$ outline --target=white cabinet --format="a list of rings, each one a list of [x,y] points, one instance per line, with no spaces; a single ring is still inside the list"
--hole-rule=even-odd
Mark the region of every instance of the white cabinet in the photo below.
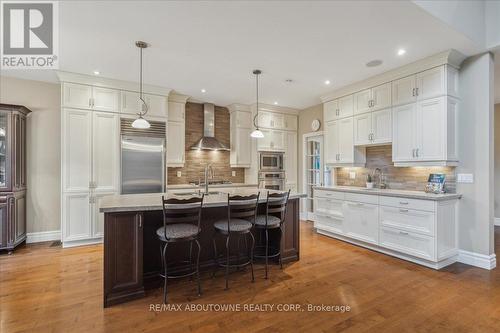
[[[416,257],[432,261],[436,260],[436,253],[435,238],[420,234],[387,227],[382,227],[380,230],[380,246],[389,249]]]
[[[252,117],[250,112],[242,111],[234,111],[230,113],[230,165],[232,167],[242,167],[247,168],[251,167],[252,145],[252,140],[250,135],[252,131]]]
[[[88,191],[81,193],[66,193],[62,195],[62,238],[63,242],[75,241],[88,239],[92,237],[92,233],[90,217],[90,195]]]
[[[148,110],[147,115],[149,117],[154,117],[163,118],[167,117],[167,107],[168,109],[167,99],[165,96],[149,94],[145,94],[145,99],[148,106]]]
[[[106,88],[98,87],[92,87],[92,108],[99,111],[118,112],[119,108],[120,94],[118,90]]]
[[[324,103],[323,108],[324,117],[324,121],[327,122],[335,120],[338,118],[338,99],[330,101]]]
[[[287,130],[293,131],[297,131],[298,127],[298,121],[297,117],[298,116],[285,114],[284,117],[284,129]]]
[[[298,127],[298,120],[296,115],[265,111],[259,111],[258,124],[259,128],[278,129],[293,131],[296,131]]]
[[[416,91],[417,99],[421,100],[426,99],[442,96],[446,93],[445,76],[445,70],[444,66],[440,66],[432,69],[427,70],[417,74],[416,77],[417,87]]]
[[[371,92],[370,88],[365,90],[361,91],[354,94],[354,114],[360,114],[365,112],[369,112],[371,107]]]
[[[63,85],[63,107],[85,109],[91,109],[92,101],[92,87],[87,85],[78,84],[65,82]]]
[[[168,121],[184,122],[185,120],[185,103],[175,102],[169,102],[168,105]]]
[[[333,164],[337,163],[338,153],[339,152],[338,147],[338,125],[337,121],[330,121],[325,123],[325,151],[324,149],[325,157],[325,164]]]
[[[354,101],[354,95],[348,95],[332,101],[328,102],[324,104],[324,116],[325,122],[339,119],[352,116],[353,115]]]
[[[393,160],[395,166],[442,165],[456,165],[457,161],[456,144],[457,140],[455,126],[458,109],[458,101],[450,97],[439,97],[397,107],[393,111]]]
[[[128,114],[137,115],[138,113],[143,111],[143,104],[140,100],[139,98],[140,94],[136,92],[126,91],[121,91],[121,113]]]
[[[365,145],[386,144],[392,142],[392,131],[391,110],[389,109],[382,110],[365,113],[354,117],[354,145]]]
[[[393,106],[405,104],[412,103],[416,101],[416,96],[415,92],[416,86],[416,79],[414,75],[410,76],[399,79],[392,82],[392,102]]]
[[[339,150],[338,162],[343,163],[354,163],[354,154],[353,131],[353,118],[346,118],[338,121],[339,123],[339,137],[338,139],[339,145],[338,152]]]
[[[364,90],[354,94],[354,114],[360,114],[371,111],[387,108],[391,106],[391,83],[387,83],[368,89]]]
[[[167,148],[166,153],[167,167],[183,167],[185,162],[185,102],[180,102],[168,101],[168,111],[167,134],[166,132],[167,140],[166,144]]]
[[[297,186],[297,178],[298,174],[297,163],[298,159],[297,152],[297,132],[288,132],[284,135],[286,135],[286,147],[284,157],[285,170],[286,174],[286,181],[287,185],[293,186]]]
[[[378,234],[379,230],[378,219],[379,209],[378,205],[359,202],[344,201],[345,213],[344,212],[345,220],[345,234],[350,237],[360,240],[367,243],[378,244]]]
[[[119,116],[113,113],[99,112],[93,112],[92,118],[92,177],[91,186],[95,192],[119,192],[119,175],[117,171],[119,167]]]
[[[100,238],[104,237],[104,213],[99,212],[100,202],[104,196],[116,194],[113,192],[103,192],[101,193],[96,193],[91,200],[90,212],[91,216],[90,215],[91,223],[91,234],[93,238]]]
[[[146,117],[152,117],[163,118],[167,117],[167,98],[164,96],[148,94],[143,94],[143,98],[147,106],[147,112]],[[136,92],[128,91],[121,91],[121,113],[135,115],[146,110],[144,103],[140,99],[140,94]]]
[[[325,127],[325,160],[327,164],[359,166],[366,162],[364,148],[354,146],[354,133],[353,116],[335,121],[328,122]]]
[[[266,129],[261,129],[262,133],[264,134],[264,138],[257,139],[257,151],[285,151],[285,131]]]

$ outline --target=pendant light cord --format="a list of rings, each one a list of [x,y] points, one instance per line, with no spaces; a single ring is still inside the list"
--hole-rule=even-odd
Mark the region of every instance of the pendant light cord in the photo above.
[[[256,115],[254,116],[253,123],[256,129],[258,130],[259,128],[257,122],[258,115],[259,109],[259,81],[258,76],[259,78],[259,73],[254,74],[256,75]]]
[[[143,105],[142,109],[139,113],[139,117],[143,117],[148,111],[148,106],[143,97],[143,47],[139,46],[140,50],[140,100],[142,101]]]

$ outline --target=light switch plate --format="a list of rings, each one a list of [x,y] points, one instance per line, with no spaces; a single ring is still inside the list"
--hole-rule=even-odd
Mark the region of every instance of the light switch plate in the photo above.
[[[460,183],[474,183],[474,179],[473,174],[457,174],[457,182]]]
[[[232,177],[236,177],[236,171],[232,171]]]
[[[349,178],[351,179],[355,179],[356,175],[356,173],[354,172],[349,172]]]
[[[177,171],[177,177],[181,177],[182,176],[182,172],[181,171]]]

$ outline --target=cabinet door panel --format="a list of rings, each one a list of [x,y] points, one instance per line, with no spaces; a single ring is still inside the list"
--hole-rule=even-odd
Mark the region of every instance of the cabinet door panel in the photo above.
[[[330,121],[335,120],[337,119],[338,101],[339,100],[335,100],[331,101],[324,103],[324,121],[326,122]]]
[[[185,159],[185,126],[184,122],[179,122],[169,121],[167,125],[167,149],[166,153],[167,157],[167,163],[169,166],[182,164],[183,166]]]
[[[109,192],[107,193],[103,192],[94,195],[93,202],[91,205],[91,212],[92,236],[97,238],[104,236],[104,213],[99,212],[100,202],[104,196],[116,194],[115,192]]]
[[[326,123],[325,130],[325,148],[324,150],[326,163],[332,164],[337,162],[337,156],[339,152],[338,145],[338,121],[331,121]]]
[[[267,129],[261,129],[262,132],[264,136],[265,137],[261,138],[255,139],[257,143],[257,149],[260,151],[267,151],[272,150],[271,145],[272,139],[272,131]]]
[[[420,100],[441,96],[445,94],[445,75],[444,66],[440,66],[417,74],[417,86],[418,90],[417,97]]]
[[[296,183],[297,181],[297,134],[294,132],[287,132],[286,135],[286,144],[285,157],[284,155],[285,160],[286,182],[289,183]]]
[[[121,113],[127,114],[131,114],[135,115],[142,111],[142,101],[140,104],[139,99],[139,93],[127,91],[121,91]]]
[[[93,109],[95,110],[113,112],[119,112],[119,103],[120,95],[118,90],[111,89],[98,87],[93,87]]]
[[[273,117],[272,113],[260,111],[258,117],[258,125],[259,127],[272,128]]]
[[[26,198],[24,194],[23,196],[17,197],[15,199],[15,208],[16,212],[15,217],[15,239],[16,241],[25,236],[26,234]]]
[[[392,145],[393,161],[410,161],[415,159],[413,152],[416,146],[415,139],[415,121],[416,105],[413,103],[393,108],[393,143]]]
[[[380,85],[373,88],[372,89],[372,99],[374,104],[373,105],[372,109],[374,110],[378,110],[387,108],[391,106],[391,83],[385,83],[387,84]]]
[[[339,136],[338,134],[339,142],[339,154],[341,163],[354,163],[354,153],[353,130],[353,117],[339,120]]]
[[[271,148],[274,150],[284,151],[285,149],[285,132],[276,130],[272,130],[274,131],[271,131],[272,137]]]
[[[338,99],[338,118],[343,118],[348,117],[353,115],[354,111],[354,97],[353,95],[349,95]]]
[[[414,94],[416,86],[416,79],[415,74],[392,82],[392,105],[395,106],[415,102],[416,100],[416,95]]]
[[[164,118],[167,117],[167,99],[165,96],[155,95],[146,94],[145,97],[148,107],[147,117],[160,117]]]
[[[63,83],[63,106],[72,108],[91,109],[91,104],[92,90],[91,86],[69,83]]]
[[[410,255],[428,260],[435,260],[436,254],[434,238],[420,234],[387,227],[381,227],[380,232],[380,246],[381,246]]]
[[[91,178],[91,146],[92,142],[91,125],[91,111],[68,109],[63,109],[63,136],[64,147],[62,147],[63,153],[63,189],[65,192],[88,191]]]
[[[234,112],[231,116],[237,117],[236,118],[236,126],[242,128],[252,128],[253,124],[253,120],[252,115],[250,112]]]
[[[168,121],[171,121],[184,122],[185,116],[185,103],[173,102],[169,102],[168,105]]]
[[[371,89],[368,89],[364,90],[354,94],[354,115],[364,113],[370,111],[370,101],[372,97],[371,93]]]
[[[89,192],[85,193],[81,193],[63,194],[63,215],[62,217],[63,221],[62,225],[63,227],[63,241],[70,241],[74,240],[87,239],[91,237],[90,209],[89,196]]]
[[[378,244],[378,219],[379,209],[378,205],[367,204],[355,202],[344,202],[345,212],[345,217],[344,222],[346,235],[368,243]]]
[[[93,185],[96,191],[102,191],[109,192],[118,191],[119,159],[119,118],[118,114],[99,112],[93,112],[93,132],[92,136],[93,140]]]
[[[371,143],[370,137],[371,139],[372,121],[372,113],[366,113],[361,115],[356,116],[353,118],[354,126],[354,145],[364,145]]]
[[[250,166],[251,162],[251,139],[250,135],[252,131],[250,128],[237,128],[236,138],[237,142],[236,152],[237,156],[237,162],[239,165]]]
[[[372,131],[373,137],[372,143],[376,144],[387,143],[392,143],[392,124],[391,109],[383,109],[385,110],[376,111],[372,113]]]
[[[283,114],[272,113],[271,120],[271,127],[273,128],[282,129],[285,127],[284,124],[285,123]]]
[[[7,245],[8,240],[7,229],[9,221],[8,218],[8,204],[5,202],[8,200],[5,196],[0,199],[2,202],[0,205],[0,248],[6,247]]]
[[[284,115],[284,128],[287,130],[297,130],[297,116],[293,115]]]
[[[444,145],[445,145],[444,131],[445,127],[446,117],[444,107],[444,97],[436,98],[435,99],[425,100],[418,103],[417,108],[416,130],[417,144],[417,160],[446,160]]]

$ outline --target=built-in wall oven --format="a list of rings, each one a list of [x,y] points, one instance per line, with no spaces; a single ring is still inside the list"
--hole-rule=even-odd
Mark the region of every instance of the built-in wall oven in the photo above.
[[[284,190],[286,182],[285,176],[284,163],[283,165],[284,159],[283,153],[271,152],[261,152],[259,160],[260,161],[259,168],[258,178],[259,182],[259,188],[274,190]]]

